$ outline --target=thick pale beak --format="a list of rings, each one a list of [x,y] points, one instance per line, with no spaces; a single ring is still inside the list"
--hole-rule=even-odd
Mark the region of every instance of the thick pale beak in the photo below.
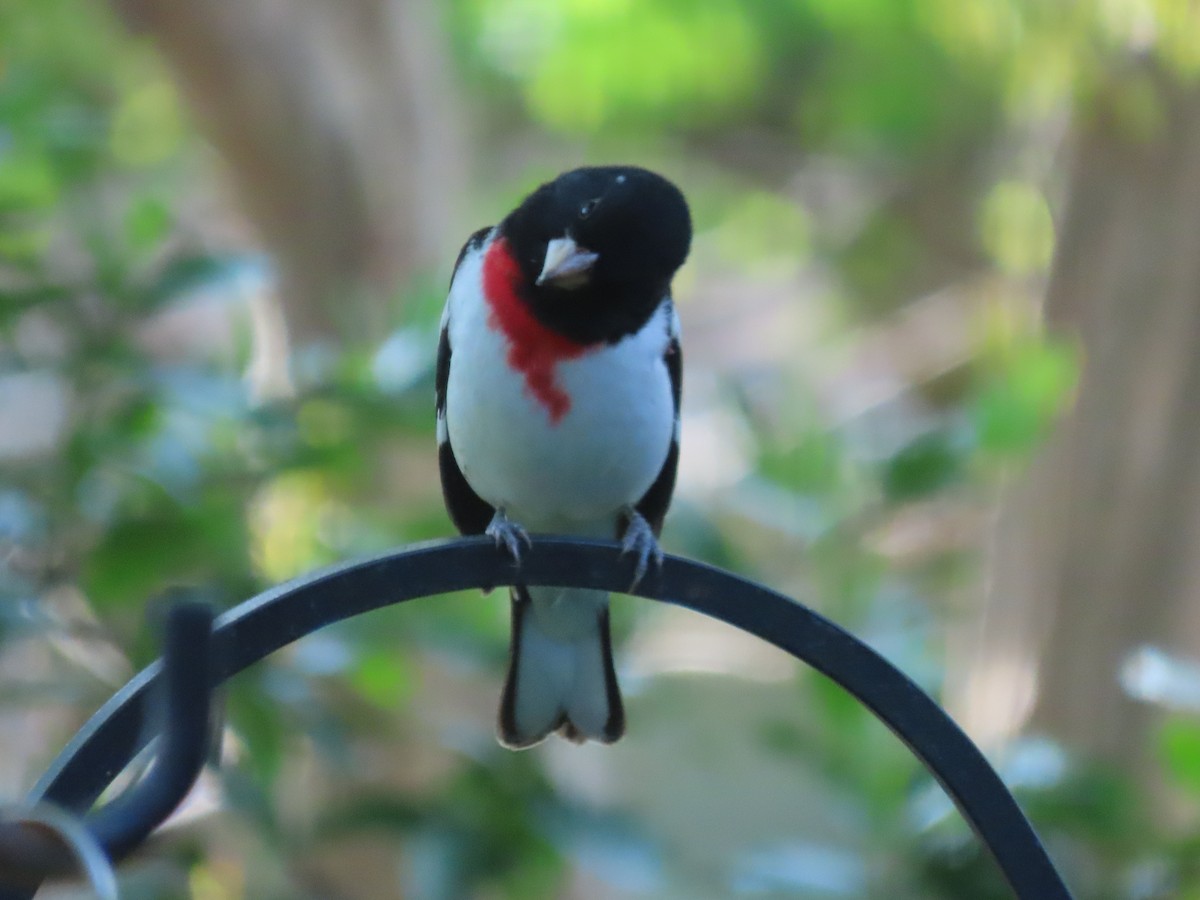
[[[589,271],[599,258],[599,254],[581,247],[572,239],[566,236],[549,241],[542,270],[535,282],[538,286],[549,284],[564,288],[578,287],[587,281]]]

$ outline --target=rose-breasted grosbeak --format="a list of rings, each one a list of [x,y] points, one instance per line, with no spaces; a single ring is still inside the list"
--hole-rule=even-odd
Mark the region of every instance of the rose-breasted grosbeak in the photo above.
[[[691,247],[691,222],[686,200],[675,186],[658,175],[637,167],[596,167],[573,170],[538,188],[498,225],[473,233],[458,257],[442,321],[436,373],[437,438],[444,500],[454,523],[463,534],[488,534],[517,558],[526,531],[621,539],[625,550],[637,554],[639,579],[652,558],[662,561],[657,538],[673,490],[677,465],[682,357],[669,283]],[[528,747],[555,730],[572,740],[616,741],[624,732],[624,714],[612,660],[607,593],[595,590],[515,587],[513,591],[510,664],[499,711],[498,736],[508,747]]]

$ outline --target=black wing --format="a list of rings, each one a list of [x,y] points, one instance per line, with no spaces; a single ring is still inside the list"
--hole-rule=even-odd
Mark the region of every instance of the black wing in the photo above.
[[[656,535],[660,533],[667,510],[671,500],[675,484],[679,452],[679,423],[682,385],[682,355],[679,337],[674,325],[675,320],[672,315],[671,339],[664,354],[664,362],[667,368],[671,385],[675,419],[675,426],[671,443],[666,459],[655,481],[636,505],[636,509],[651,527]]]
[[[446,394],[452,355],[449,338],[448,318],[441,326],[435,373],[435,399],[438,428],[438,448],[439,470],[445,506],[455,527],[463,534],[480,534],[484,532],[494,513],[493,507],[477,495],[467,482],[455,458],[446,427]],[[455,276],[466,253],[480,246],[492,228],[486,227],[473,233],[460,252],[454,266]]]

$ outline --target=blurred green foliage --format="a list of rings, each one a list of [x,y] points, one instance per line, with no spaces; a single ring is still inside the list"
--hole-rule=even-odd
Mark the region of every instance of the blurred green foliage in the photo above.
[[[742,383],[722,385],[749,443],[750,471],[719,507],[680,503],[667,538],[672,548],[748,572],[814,602],[876,644],[933,692],[940,688],[942,620],[977,574],[972,548],[954,541],[914,557],[887,548],[906,517],[982,501],[1000,471],[1027,458],[1071,400],[1081,362],[1074,347],[1044,337],[1022,317],[1053,254],[1054,226],[1041,171],[1019,162],[996,165],[993,149],[1086,97],[1150,20],[1154,52],[1189,79],[1200,64],[1196,25],[1183,3],[1042,4],[1017,0],[809,0],[691,3],[680,0],[460,0],[452,6],[449,39],[487,127],[579,138],[711,168],[714,183],[695,185],[697,218],[716,256],[745,269],[782,260],[828,272],[841,334],[887,315],[948,277],[936,240],[950,232],[954,272],[981,271],[1000,299],[946,388],[907,384],[896,425],[834,420],[794,371],[777,377],[793,398],[768,415]],[[196,584],[224,605],[323,563],[449,533],[433,480],[432,360],[440,291],[405,285],[402,317],[383,346],[349,348],[294,399],[253,402],[242,379],[250,346],[237,285],[270,281],[260,261],[205,247],[191,225],[197,145],[178,96],[151,47],[122,33],[100,7],[79,0],[7,0],[0,20],[0,391],[31,375],[46,380],[68,411],[52,443],[4,461],[0,506],[0,655],[41,641],[55,670],[3,684],[0,703],[10,711],[52,694],[74,724],[155,651],[153,599],[175,584]],[[221,774],[227,832],[250,835],[239,852],[188,831],[170,842],[174,872],[130,881],[130,896],[321,896],[320,883],[305,876],[308,857],[383,834],[403,861],[402,889],[418,897],[560,896],[573,866],[630,895],[669,896],[699,878],[688,855],[624,806],[564,795],[543,756],[497,749],[487,720],[435,725],[426,681],[497,684],[508,637],[502,602],[469,594],[344,624],[235,681],[224,701],[232,748]],[[718,848],[710,875],[744,893],[794,896],[1005,897],[991,863],[908,752],[841,690],[805,673],[781,685],[734,684],[735,697],[777,701],[744,735],[807,798],[806,828],[784,833],[737,877],[722,867],[738,848]],[[1120,779],[1033,743],[1007,773],[1081,897],[1200,896],[1195,831],[1147,824],[1142,800]],[[892,183],[854,225],[838,228],[768,173],[722,164],[721,138],[742,134],[803,158],[840,158],[860,181]],[[142,329],[158,314],[212,302],[236,323],[231,342],[199,354],[155,354]],[[706,708],[701,678],[681,702],[638,723],[703,774],[702,752],[685,741],[693,704],[712,732],[738,707]],[[1162,733],[1162,763],[1194,801],[1200,786],[1197,720],[1183,714]],[[1131,83],[1130,127],[1154,128],[1153,98]],[[93,661],[98,648],[123,654],[115,675]],[[413,776],[364,759],[412,759]],[[717,756],[720,772],[748,765],[741,757]],[[337,790],[289,796],[311,780]],[[670,688],[650,684],[633,710]],[[826,871],[812,857],[851,861]]]

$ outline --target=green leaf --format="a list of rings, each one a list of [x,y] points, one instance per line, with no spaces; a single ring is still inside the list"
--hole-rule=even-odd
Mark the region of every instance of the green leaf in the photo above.
[[[35,268],[50,242],[51,230],[43,224],[30,224],[25,226],[10,226],[0,229],[0,259],[23,268]]]
[[[800,435],[789,444],[762,442],[760,451],[759,470],[763,476],[801,494],[823,496],[835,491],[843,484],[843,449],[835,434],[826,429],[814,427]]]
[[[868,714],[859,701],[843,688],[827,677],[821,676],[805,681],[813,701],[813,711],[818,714],[821,725],[832,735],[858,734]]]
[[[196,531],[183,517],[158,514],[117,523],[105,535],[86,563],[83,578],[84,589],[99,610],[142,603],[151,595],[177,581],[184,580],[184,573],[201,555]]]
[[[131,247],[137,250],[148,250],[156,246],[169,232],[172,222],[171,209],[160,198],[152,196],[143,196],[135,199],[127,211],[125,219],[126,236]]]
[[[323,839],[335,839],[352,836],[365,832],[379,832],[406,833],[421,823],[426,811],[411,798],[402,794],[375,791],[344,799],[322,812],[314,829]]]
[[[1036,447],[1048,432],[1055,419],[1069,407],[1079,378],[1078,352],[1072,343],[1048,339],[1019,346],[1005,361],[1001,370],[994,375],[979,393],[972,412],[981,450],[1007,455],[1026,454]]]
[[[1158,739],[1158,751],[1169,777],[1178,785],[1193,795],[1200,797],[1200,720],[1175,715],[1163,722]]]
[[[32,154],[0,156],[0,211],[34,210],[47,208],[53,205],[58,198],[59,186],[52,166],[46,157]]]
[[[113,112],[109,143],[113,156],[122,163],[135,167],[153,165],[164,161],[177,151],[184,135],[183,117],[176,90],[165,77],[138,86],[129,92]]]
[[[902,449],[887,462],[883,475],[883,485],[885,493],[889,500],[901,502],[929,496],[958,481],[962,476],[965,466],[964,452],[954,445],[947,434],[936,432],[919,437]]]
[[[392,649],[372,652],[363,654],[350,678],[352,684],[363,697],[380,708],[393,709],[402,704],[414,689],[414,678],[411,664]]]
[[[555,12],[562,29],[551,40],[544,29],[547,13],[536,4],[515,2],[495,5],[495,15],[507,18],[506,26],[515,34],[523,30],[527,39],[518,57],[509,41],[494,63],[526,77],[525,98],[534,116],[552,128],[567,132],[591,134],[604,126],[660,126],[664,122],[691,126],[720,122],[750,102],[762,84],[763,53],[759,36],[743,5],[733,0],[713,0],[700,4],[638,3],[598,4],[584,0],[567,0]]]
[[[230,723],[246,744],[249,767],[260,777],[268,781],[274,778],[282,765],[287,744],[288,726],[281,715],[279,705],[272,700],[255,679],[236,682],[228,694],[227,707]]]
[[[1001,269],[1016,276],[1035,274],[1046,269],[1053,255],[1055,240],[1054,225],[1047,200],[1036,186],[1019,181],[1002,181],[994,186],[984,201],[980,213],[981,240],[988,253]]]
[[[155,593],[182,583],[211,583],[232,572],[245,572],[248,568],[248,540],[239,497],[215,491],[197,504],[186,509],[167,503],[114,524],[104,535],[85,563],[82,581],[85,591],[98,609],[115,609],[140,604]]]
[[[138,291],[136,302],[139,308],[153,309],[177,297],[182,293],[218,278],[228,270],[228,262],[225,258],[211,255],[197,254],[179,256],[168,261],[154,281]]]

